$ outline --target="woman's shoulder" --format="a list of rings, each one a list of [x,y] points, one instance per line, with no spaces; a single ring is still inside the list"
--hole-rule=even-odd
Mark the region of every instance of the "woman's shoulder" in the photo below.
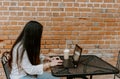
[[[23,45],[20,41],[19,43],[17,43],[13,49],[13,51],[22,50],[23,49]]]

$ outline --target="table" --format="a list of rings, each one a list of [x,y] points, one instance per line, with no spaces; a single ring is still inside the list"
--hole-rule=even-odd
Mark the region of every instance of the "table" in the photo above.
[[[80,60],[79,64],[77,68],[64,68],[63,66],[59,66],[51,67],[52,76],[53,75],[59,77],[67,77],[67,79],[70,79],[82,76],[90,76],[90,79],[92,79],[92,76],[95,75],[102,75],[111,74],[115,74],[119,73],[119,70],[115,67],[105,61],[97,56],[93,55],[82,55],[80,59]],[[63,59],[63,56],[61,56],[61,59]],[[72,58],[71,55],[70,58]]]

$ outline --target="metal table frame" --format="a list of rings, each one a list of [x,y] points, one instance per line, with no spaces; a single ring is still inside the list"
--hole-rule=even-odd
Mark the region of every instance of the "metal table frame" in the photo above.
[[[119,73],[119,70],[115,67],[110,64],[102,59],[94,55],[82,55],[81,59],[80,57],[80,62],[77,68],[69,68],[67,69],[62,66],[58,66],[52,67],[51,68],[52,75],[59,77],[67,77],[67,79],[71,79],[75,78],[80,77],[90,76],[90,79],[92,79],[92,76],[95,75],[102,75],[111,74],[115,74]],[[61,59],[63,59],[63,56],[61,56]],[[83,79],[85,79],[84,77]]]

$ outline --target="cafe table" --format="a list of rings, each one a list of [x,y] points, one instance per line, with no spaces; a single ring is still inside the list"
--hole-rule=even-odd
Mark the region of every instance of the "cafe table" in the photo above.
[[[93,79],[91,78],[95,75],[104,75],[111,74],[115,74],[119,73],[119,70],[115,67],[110,64],[101,58],[97,56],[93,55],[82,55],[80,59],[80,61],[77,68],[64,68],[64,67],[63,65],[59,66],[51,67],[52,76],[53,75],[59,77],[66,77],[67,79],[71,79],[83,76],[83,77],[86,76],[88,76],[86,77],[90,76],[90,79]],[[63,56],[61,56],[60,57],[63,61]],[[72,58],[71,56],[68,58]]]

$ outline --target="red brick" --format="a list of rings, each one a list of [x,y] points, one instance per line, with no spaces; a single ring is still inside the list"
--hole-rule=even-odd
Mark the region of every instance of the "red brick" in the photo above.
[[[104,0],[104,2],[111,3],[115,2],[113,1],[115,0]]]
[[[9,10],[12,11],[18,11],[22,9],[19,7],[9,7]]]
[[[55,17],[56,18],[51,18],[51,20],[56,21],[63,21],[65,19],[60,17],[59,18]]]
[[[63,2],[75,2],[75,0],[63,0]]]
[[[104,0],[89,0],[92,2],[102,2]]]
[[[12,45],[7,45],[3,47],[5,48],[3,49],[11,49]]]
[[[51,30],[54,31],[62,31],[64,29],[60,27],[52,27]]]
[[[110,13],[116,13],[116,9],[108,9],[107,12]]]
[[[0,40],[4,40],[8,39],[8,36],[4,35],[0,35]]]
[[[87,2],[87,0],[77,0],[77,2]]]
[[[107,22],[115,22],[117,20],[114,18],[105,18],[104,21]]]
[[[23,11],[35,11],[35,8],[33,7],[23,7]]]
[[[50,11],[50,8],[37,8],[38,11]]]
[[[65,6],[69,7],[73,5],[72,3],[66,3]]]
[[[0,7],[0,10],[4,11],[9,9],[6,7]]]
[[[39,6],[43,4],[43,3],[39,5],[39,3],[37,2],[31,3],[32,6]]]
[[[31,6],[31,2],[25,2],[25,6]]]
[[[65,8],[65,11],[71,11],[69,12],[73,11],[75,12],[79,11],[79,8]]]
[[[117,0],[117,3],[120,3],[120,0]]]
[[[48,11],[52,10],[50,11],[64,11],[64,9],[62,8],[52,8]]]
[[[12,44],[12,41],[10,40],[6,40],[4,41],[6,44],[10,44],[8,45]]]
[[[9,2],[3,2],[3,5],[6,6],[10,6]]]
[[[51,48],[57,49],[55,48],[58,48],[58,45],[54,45],[50,44],[52,45],[47,45],[45,46],[46,50],[48,48],[52,49]]]
[[[98,27],[94,27],[90,29],[92,30],[90,31],[99,31],[104,30],[102,28]]]

